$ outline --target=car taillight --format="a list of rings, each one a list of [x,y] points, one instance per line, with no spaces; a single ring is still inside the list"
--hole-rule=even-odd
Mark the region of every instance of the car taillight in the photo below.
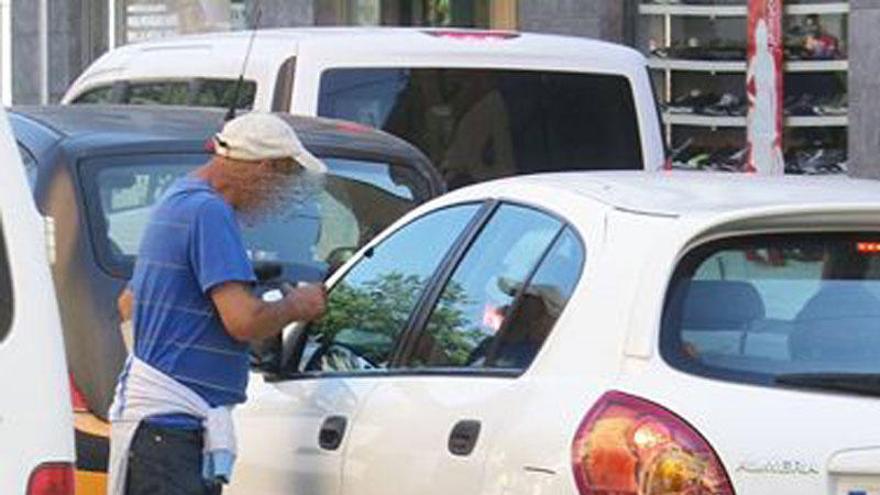
[[[30,477],[27,490],[27,495],[74,495],[75,491],[74,486],[74,473],[73,466],[68,463],[48,463],[40,466],[33,471]]]
[[[71,395],[71,399],[74,412],[84,412],[88,411],[88,406],[83,394],[78,388],[76,384],[72,374],[69,374],[69,383]]]
[[[713,449],[699,433],[682,419],[664,408],[645,400],[619,392],[607,392],[585,417],[576,434],[572,450],[574,474],[580,495],[733,495],[734,491],[726,472]]]

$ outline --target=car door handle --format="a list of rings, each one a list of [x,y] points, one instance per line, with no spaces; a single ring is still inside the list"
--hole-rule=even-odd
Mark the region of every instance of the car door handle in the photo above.
[[[462,420],[455,424],[450,434],[448,442],[448,449],[453,455],[460,456],[467,456],[471,454],[475,448],[479,438],[481,427],[480,421],[474,420]]]
[[[330,416],[325,419],[321,427],[319,434],[319,443],[320,447],[326,450],[333,451],[337,450],[341,444],[345,434],[347,425],[347,418],[342,416]]]

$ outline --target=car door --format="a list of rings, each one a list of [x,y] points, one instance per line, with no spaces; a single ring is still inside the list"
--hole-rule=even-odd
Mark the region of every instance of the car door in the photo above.
[[[381,379],[363,403],[349,435],[343,477],[344,495],[445,494],[465,495],[482,493],[487,455],[524,400],[520,377],[536,356],[577,283],[583,261],[583,248],[577,236],[559,218],[531,208],[512,204],[500,204],[466,251],[449,265],[444,278],[420,310],[404,357],[393,375]],[[402,252],[399,257],[404,260],[411,254]]]
[[[379,381],[389,374],[413,314],[454,245],[485,208],[481,203],[469,203],[441,209],[415,219],[365,251],[336,282],[329,294],[328,311],[324,318],[306,328],[290,332],[285,341],[287,348],[293,342],[299,358],[291,360],[290,369],[270,384],[258,378],[251,381],[248,403],[236,411],[240,443],[238,467],[228,493],[253,494],[337,495],[341,493],[342,472],[349,431],[364,401]]]
[[[55,494],[70,495],[74,492],[72,463],[74,458],[71,411],[61,328],[46,253],[42,222],[31,198],[26,176],[16,150],[5,112],[0,108],[0,156],[4,157],[0,167],[0,485],[3,493]]]

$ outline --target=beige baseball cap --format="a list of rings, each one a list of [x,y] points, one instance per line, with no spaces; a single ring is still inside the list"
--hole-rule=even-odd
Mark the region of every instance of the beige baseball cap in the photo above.
[[[215,154],[235,160],[248,161],[256,161],[291,158],[307,170],[318,173],[325,173],[327,169],[326,165],[306,149],[291,126],[281,118],[273,114],[260,112],[252,112],[236,118],[226,123],[221,131],[213,137]]]

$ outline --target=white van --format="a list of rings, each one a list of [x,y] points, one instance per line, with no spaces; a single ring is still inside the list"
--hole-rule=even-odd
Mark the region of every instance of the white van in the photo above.
[[[257,31],[239,92],[235,90],[253,32],[220,33],[191,36],[125,46],[109,52],[88,68],[66,93],[63,104],[102,103],[228,106],[237,98],[239,107],[339,118],[382,129],[403,138],[420,148],[439,169],[451,188],[498,177],[548,171],[596,169],[658,169],[664,165],[665,153],[659,117],[645,57],[625,46],[581,38],[502,31],[395,28],[300,28]]]
[[[0,164],[0,490],[3,494],[52,495],[72,495],[74,491],[73,464],[74,457],[72,416],[64,350],[54,288],[47,261],[47,250],[34,246],[45,246],[43,224],[32,199],[23,165],[16,148],[5,112],[0,107],[0,156],[4,156],[4,163]]]

